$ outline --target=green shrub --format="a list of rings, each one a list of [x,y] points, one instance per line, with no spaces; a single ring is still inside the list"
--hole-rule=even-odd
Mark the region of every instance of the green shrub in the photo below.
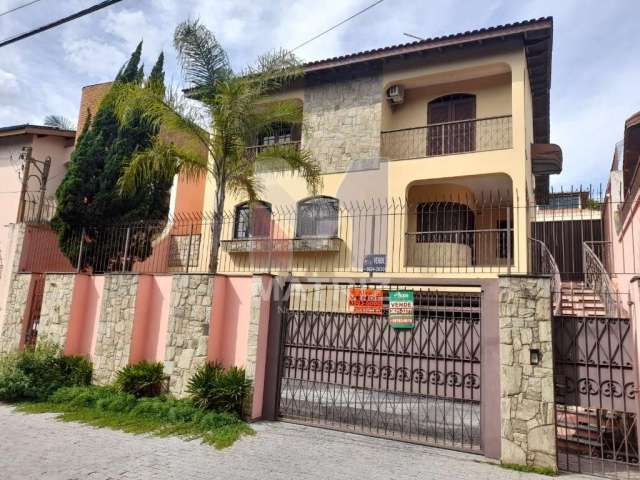
[[[163,370],[163,364],[159,362],[152,362],[142,361],[132,365],[128,365],[122,369],[117,373],[116,386],[122,391],[133,395],[138,398],[143,397],[155,397],[162,393],[165,377]]]
[[[120,391],[113,387],[87,386],[89,387],[64,387],[59,389],[44,403],[24,403],[18,408],[22,411],[35,413],[48,412],[57,412],[62,414],[60,418],[67,421],[78,421],[97,426],[119,429],[133,433],[151,433],[164,436],[171,435],[185,436],[189,438],[201,438],[206,443],[222,448],[232,444],[240,435],[254,433],[235,413],[225,412],[205,411],[197,406],[189,399],[177,399],[168,395],[137,398],[133,395]]]
[[[81,357],[66,357],[56,345],[46,341],[39,341],[36,347],[27,348],[20,352],[13,353],[3,356],[0,360],[0,400],[7,401],[18,401],[25,400],[42,401],[46,399],[59,388],[64,386],[87,385],[91,383],[92,369],[91,362]]]
[[[195,404],[203,409],[227,412],[233,412],[242,415],[244,401],[251,389],[251,382],[247,380],[244,369],[233,367],[225,370],[220,363],[207,363],[198,369],[189,381],[187,390]]]

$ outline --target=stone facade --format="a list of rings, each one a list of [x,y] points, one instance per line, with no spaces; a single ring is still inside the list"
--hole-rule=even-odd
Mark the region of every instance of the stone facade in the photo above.
[[[364,72],[357,76],[328,82],[325,78],[310,79],[305,83],[304,106],[305,135],[303,137],[303,146],[311,152],[313,156],[320,164],[324,173],[341,172],[357,169],[378,167],[380,155],[380,131],[383,94],[381,73]]]
[[[55,343],[64,348],[66,341],[71,309],[73,293],[75,282],[75,274],[46,274],[44,282],[43,298],[38,331],[39,338],[45,338],[50,341]]]
[[[25,315],[25,311],[28,306],[28,301],[30,286],[32,278],[32,274],[12,274],[13,278],[10,284],[10,288],[8,295],[5,320],[0,331],[0,353],[8,353],[19,349],[23,328],[23,320]]]
[[[7,237],[6,251],[0,252],[2,264],[0,267],[0,332],[2,330],[5,318],[10,310],[10,292],[13,287],[12,283],[14,280],[19,269],[26,230],[26,224],[21,223],[19,224],[12,224],[5,226]],[[15,287],[20,289],[20,284]]]
[[[99,384],[107,384],[114,380],[116,372],[128,364],[130,353],[137,288],[139,279],[138,275],[115,275],[106,275],[103,292],[100,316],[97,329],[97,338],[94,359],[94,381]]]
[[[552,343],[550,279],[545,278],[521,277],[512,276],[499,278],[500,359],[502,463],[556,468],[556,438]],[[532,364],[531,350],[537,350],[541,356],[538,365]]]
[[[196,370],[207,361],[213,278],[205,274],[194,274],[190,275],[174,275],[172,284],[165,355],[165,373],[170,376],[169,391],[177,396],[184,396],[187,382]]]

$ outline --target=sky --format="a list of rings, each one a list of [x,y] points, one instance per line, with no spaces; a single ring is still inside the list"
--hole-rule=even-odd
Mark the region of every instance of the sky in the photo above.
[[[636,45],[640,4],[637,0],[386,0],[379,5],[297,51],[299,56],[306,61],[411,41],[403,32],[423,37],[437,36],[545,16],[554,16],[554,36],[551,99],[551,142],[561,145],[564,156],[563,174],[551,178],[555,187],[606,183],[615,143],[622,138],[624,120],[640,109],[640,56]],[[279,48],[292,48],[370,4],[370,0],[127,0],[49,31],[0,49],[0,126],[27,123],[41,123],[47,114],[63,115],[76,121],[82,86],[111,80],[140,40],[144,40],[143,61],[149,70],[161,50],[165,52],[168,83],[179,87],[181,79],[172,44],[172,34],[176,24],[188,18],[198,18],[212,30],[231,58],[234,68],[240,69],[254,61],[260,53]],[[95,4],[100,0],[41,0],[36,4],[0,17],[0,38],[4,39]],[[0,13],[27,2],[23,0],[0,0]]]

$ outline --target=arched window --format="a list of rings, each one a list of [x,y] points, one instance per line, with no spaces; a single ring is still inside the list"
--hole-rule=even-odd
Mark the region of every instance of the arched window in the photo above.
[[[296,237],[336,237],[338,232],[338,213],[339,203],[337,199],[325,196],[316,196],[300,201],[297,208],[297,214]]]
[[[428,202],[426,203],[420,203],[417,207],[417,241],[421,243],[457,243],[466,244],[471,246],[473,242],[473,231],[475,228],[475,216],[472,210],[466,205],[454,202]]]
[[[428,141],[428,155],[441,155],[475,151],[475,132],[476,102],[475,95],[467,94],[453,94],[440,97],[428,103],[427,119]]]
[[[266,202],[257,201],[252,204],[248,202],[243,203],[235,207],[234,226],[234,239],[245,239],[255,237],[269,237],[271,228],[271,205]]]

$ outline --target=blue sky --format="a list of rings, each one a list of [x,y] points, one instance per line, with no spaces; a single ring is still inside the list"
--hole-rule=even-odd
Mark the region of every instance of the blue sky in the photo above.
[[[426,37],[442,35],[543,16],[553,16],[555,24],[552,78],[551,141],[562,146],[564,154],[564,172],[552,182],[556,185],[605,183],[611,161],[615,142],[621,139],[624,119],[640,109],[640,57],[637,52],[637,34],[640,2],[633,0],[605,2],[600,0],[517,1],[385,0],[385,2],[296,52],[306,61],[408,41],[403,31]],[[117,5],[0,50],[0,126],[29,122],[40,123],[46,114],[61,114],[76,120],[81,86],[110,80],[140,39],[144,39],[144,61],[149,69],[161,49],[168,59],[167,76],[170,83],[180,84],[180,77],[171,43],[173,29],[178,22],[189,17],[198,17],[213,31],[229,53],[235,67],[241,68],[262,52],[280,47],[291,48],[369,4],[373,0],[288,0],[125,0]],[[42,0],[36,4],[0,18],[0,37],[5,38],[94,4],[99,0]],[[26,0],[0,0],[0,13],[22,3]]]

